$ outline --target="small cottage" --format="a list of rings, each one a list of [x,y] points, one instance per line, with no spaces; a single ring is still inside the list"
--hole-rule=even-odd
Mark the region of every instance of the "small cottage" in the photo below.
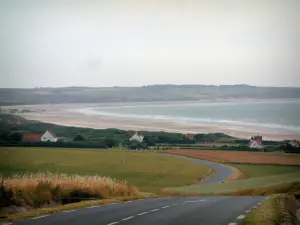
[[[143,142],[144,136],[141,135],[136,132],[136,133],[128,140],[133,141]]]
[[[57,142],[57,138],[56,134],[51,131],[48,131],[48,130],[43,134],[24,134],[23,137],[23,142],[53,142]]]
[[[299,146],[299,142],[296,140],[292,140],[288,143],[294,147],[298,148]]]
[[[257,136],[253,137],[250,139],[249,146],[251,148],[264,148],[264,147],[262,143],[262,137],[260,136]]]

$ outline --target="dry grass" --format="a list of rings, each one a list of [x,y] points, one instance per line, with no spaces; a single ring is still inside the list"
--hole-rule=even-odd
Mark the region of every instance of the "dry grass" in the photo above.
[[[15,175],[4,180],[4,187],[7,192],[11,192],[13,195],[13,203],[16,205],[25,206],[29,206],[37,208],[50,203],[57,201],[62,198],[90,198],[105,199],[123,196],[136,196],[139,192],[137,188],[129,185],[124,181],[118,181],[110,178],[97,176],[91,176],[69,175],[63,174],[41,173],[37,173],[39,174]]]
[[[241,224],[244,225],[257,225],[261,224],[268,225],[278,225],[280,222],[280,214],[279,210],[277,206],[277,200],[278,196],[274,196],[269,199],[264,201],[259,207],[251,211],[244,219]]]
[[[11,214],[6,215],[6,217],[3,221],[3,222],[12,221],[24,220],[25,219],[36,217],[47,214],[52,214],[63,211],[78,209],[93,206],[98,206],[113,203],[126,202],[126,201],[142,199],[152,198],[159,197],[153,194],[152,195],[146,196],[135,196],[121,197],[117,197],[113,199],[98,200],[86,201],[75,203],[60,206],[52,208],[46,208],[38,209],[26,212]]]
[[[296,155],[291,157],[291,154],[283,154],[285,153],[278,154],[274,154],[259,152],[234,151],[207,150],[167,150],[166,153],[180,155],[212,161],[223,163],[229,162],[234,163],[240,163],[263,164],[287,165],[300,165],[300,157]]]
[[[232,175],[225,180],[225,182],[236,180],[241,179],[245,176],[244,175],[238,168],[227,165],[225,165],[231,168],[232,170]]]

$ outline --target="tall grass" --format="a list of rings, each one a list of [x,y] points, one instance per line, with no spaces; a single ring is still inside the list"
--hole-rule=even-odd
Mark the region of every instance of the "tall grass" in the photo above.
[[[4,183],[3,183],[5,191],[13,194],[13,204],[24,206],[29,206],[37,208],[46,204],[57,203],[61,203],[62,200],[67,199],[71,202],[74,202],[89,198],[106,199],[123,196],[133,196],[138,195],[139,191],[137,188],[128,184],[124,181],[118,181],[118,180],[106,177],[94,176],[68,175],[63,174],[44,173],[15,175],[4,179]]]

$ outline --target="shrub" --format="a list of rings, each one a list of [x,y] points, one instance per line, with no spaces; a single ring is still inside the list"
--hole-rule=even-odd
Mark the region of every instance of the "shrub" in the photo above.
[[[75,202],[90,198],[105,199],[121,196],[134,196],[138,194],[138,188],[128,185],[126,182],[104,177],[94,176],[85,176],[75,175],[69,176],[65,174],[58,174],[46,173],[48,174],[38,173],[40,174],[15,175],[6,179],[3,186],[3,190],[7,193],[11,192],[12,198],[9,204],[13,204],[38,208],[46,204],[50,204],[51,202],[66,203]]]

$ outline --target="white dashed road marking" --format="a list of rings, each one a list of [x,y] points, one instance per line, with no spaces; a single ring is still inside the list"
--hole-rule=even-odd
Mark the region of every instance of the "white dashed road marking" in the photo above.
[[[206,200],[202,199],[201,200],[187,201],[183,202],[186,203],[194,203],[204,201]]]
[[[149,210],[152,212],[158,211],[160,209],[152,209],[154,210]]]
[[[136,216],[129,216],[129,217],[122,219],[121,220],[121,221],[118,221],[107,224],[108,225],[113,225],[117,224],[122,221],[125,221],[129,220],[135,217]],[[153,209],[149,211],[147,211],[137,214],[137,216],[141,216],[147,214],[151,212],[159,211],[161,209],[155,208],[157,209]],[[182,204],[189,203],[193,203],[202,201],[206,201],[203,199],[199,199],[201,200],[187,201],[183,203],[180,203]],[[178,203],[176,203],[172,205],[167,205],[160,208],[163,209],[168,208],[172,206],[176,206],[181,205]],[[93,208],[98,206],[90,206],[92,207],[87,207],[89,208]],[[124,203],[128,203],[133,201],[126,201],[128,202],[124,202]],[[67,212],[74,211],[76,210],[71,210],[69,211],[64,211]],[[116,203],[112,203],[109,205],[118,204]],[[234,224],[229,224],[232,225],[236,225]],[[145,199],[141,199],[139,200],[143,200]]]
[[[132,216],[122,219],[124,221],[134,218],[134,216]]]
[[[67,213],[77,211],[75,209],[73,210],[62,211],[63,213]]]
[[[245,218],[245,215],[241,215],[236,218],[240,220]]]
[[[33,220],[43,218],[49,216],[48,214],[46,215],[42,215],[37,217],[31,218]]]
[[[227,225],[238,225],[235,223],[230,223]]]
[[[113,222],[108,224],[106,225],[114,225],[119,223],[117,222]]]
[[[144,212],[142,213],[136,214],[140,216],[143,215],[148,214],[150,212]]]

